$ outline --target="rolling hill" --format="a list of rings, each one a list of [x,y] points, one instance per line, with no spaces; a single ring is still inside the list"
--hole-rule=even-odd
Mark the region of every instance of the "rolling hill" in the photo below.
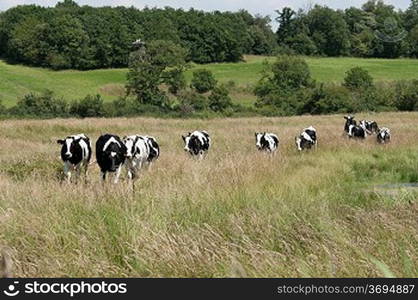
[[[70,100],[82,98],[88,94],[100,94],[107,100],[112,100],[123,94],[127,69],[107,69],[84,71],[67,70],[63,71],[56,71],[19,65],[12,65],[0,60],[0,98],[5,106],[12,106],[19,97],[31,92],[41,92],[46,89],[52,90],[58,95]],[[311,69],[313,77],[320,82],[340,82],[344,77],[345,72],[352,67],[359,66],[367,69],[376,80],[389,80],[410,79],[418,77],[418,60],[408,59],[371,59],[349,58],[314,58],[310,57],[306,59]],[[240,86],[253,85],[260,77],[260,73],[263,68],[263,60],[273,61],[275,59],[261,56],[245,56],[245,62],[237,63],[223,63],[204,65],[192,65],[191,69],[187,72],[186,76],[189,80],[194,69],[203,68],[211,70],[219,81],[224,82],[233,81]],[[236,101],[250,101],[255,97],[250,94],[232,94]]]

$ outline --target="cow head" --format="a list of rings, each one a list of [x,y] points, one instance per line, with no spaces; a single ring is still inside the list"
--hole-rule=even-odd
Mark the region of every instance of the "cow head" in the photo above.
[[[185,145],[184,150],[184,151],[189,152],[191,151],[189,142],[190,142],[191,135],[190,131],[187,135],[182,135],[182,139],[183,139]]]
[[[128,158],[132,158],[136,153],[136,148],[135,146],[137,142],[139,137],[134,135],[135,136],[125,136],[123,139],[123,143],[125,144],[126,148],[126,157]]]
[[[384,128],[379,129],[378,134],[378,140],[380,140],[383,144],[386,140],[390,140],[391,136],[390,131],[388,128],[382,127]]]
[[[75,146],[76,148],[78,144],[81,139],[81,137],[77,136],[69,136],[68,138],[62,139],[57,140],[57,143],[61,145],[62,145],[61,153],[63,160],[66,160],[71,159],[75,150]]]
[[[354,120],[354,116],[348,115],[349,116],[344,116],[344,118],[346,121],[344,129],[347,133],[348,131],[350,126],[352,125],[356,125],[356,121]]]
[[[258,150],[262,150],[262,139],[265,135],[265,133],[257,133],[256,131],[255,135],[256,141],[256,146]]]
[[[344,118],[346,121],[346,125],[356,125],[355,117],[350,115],[346,116],[344,116]]]

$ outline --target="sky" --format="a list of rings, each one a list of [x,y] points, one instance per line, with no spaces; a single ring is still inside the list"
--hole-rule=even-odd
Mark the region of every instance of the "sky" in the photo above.
[[[235,11],[241,9],[245,9],[254,14],[269,15],[273,17],[275,15],[274,11],[283,7],[288,6],[296,10],[300,8],[305,8],[312,4],[316,4],[326,5],[333,8],[346,8],[352,6],[360,7],[367,0],[206,0],[202,1],[194,0],[108,0],[74,0],[80,5],[103,6],[134,6],[140,8],[147,7],[161,7],[168,6],[176,8],[181,8],[188,9],[192,7],[198,9],[209,11],[217,10],[226,11],[224,10]],[[17,5],[26,4],[36,4],[44,6],[54,6],[59,0],[0,0],[0,11]],[[385,2],[393,5],[398,8],[405,9],[409,6],[411,0],[386,0]]]

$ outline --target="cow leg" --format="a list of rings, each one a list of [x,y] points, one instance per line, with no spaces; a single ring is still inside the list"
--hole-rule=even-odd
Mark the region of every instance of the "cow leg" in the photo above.
[[[66,178],[67,183],[71,183],[71,164],[69,162],[65,162],[64,167],[64,174]]]
[[[103,184],[105,182],[106,178],[106,172],[101,171],[101,177]]]
[[[88,168],[89,164],[86,160],[84,168],[84,181],[86,185],[88,182]]]
[[[119,180],[120,175],[121,173],[122,165],[120,165],[117,169],[115,173],[114,180],[114,184],[117,184]]]
[[[129,180],[134,180],[136,177],[136,169],[132,168],[129,168],[128,171],[128,176]]]
[[[83,166],[83,162],[80,162],[79,164],[75,166],[75,172],[76,174],[75,181],[77,184],[80,177],[81,177],[81,173]]]

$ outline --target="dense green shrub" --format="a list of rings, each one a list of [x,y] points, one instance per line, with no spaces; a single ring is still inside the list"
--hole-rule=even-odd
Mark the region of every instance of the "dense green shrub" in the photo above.
[[[209,105],[208,104],[208,100],[205,96],[200,94],[193,90],[184,90],[178,97],[179,107],[178,105],[179,110],[185,113],[189,113],[208,109]]]
[[[232,100],[229,95],[229,93],[226,87],[222,85],[218,85],[220,86],[215,87],[212,91],[208,98],[209,102],[209,105],[210,109],[216,112],[224,112],[228,110],[228,109],[232,107]]]
[[[31,93],[18,100],[17,105],[10,109],[11,114],[19,116],[46,117],[60,117],[68,115],[68,106],[67,102],[63,99],[55,96],[52,91],[46,91],[39,95]]]
[[[373,79],[367,70],[364,69],[360,67],[355,67],[346,72],[346,76],[345,76],[343,85],[352,90],[368,89],[369,88],[373,87]]]
[[[185,82],[182,74],[185,68],[186,62],[186,50],[179,45],[170,41],[156,40],[147,44],[146,47],[142,47],[136,51],[132,52],[130,56],[129,67],[129,71],[127,75],[127,95],[133,95],[139,104],[144,104],[165,107],[169,105],[169,99],[165,91],[161,89],[161,84],[169,84],[169,87],[172,92],[177,92]]]
[[[302,105],[300,109],[299,114],[303,114],[307,113],[312,114],[320,114],[339,113],[352,112],[355,110],[349,90],[342,86],[336,84],[332,84],[326,85],[321,84],[321,85],[313,89],[308,89],[304,100],[302,98]]]
[[[197,92],[201,93],[205,93],[210,91],[216,86],[217,82],[213,75],[214,74],[210,71],[205,69],[201,69],[193,72],[192,78],[191,81],[191,88],[194,88]]]
[[[257,106],[268,105],[276,105],[283,114],[296,114],[301,101],[300,97],[303,97],[297,93],[303,89],[315,87],[314,81],[312,80],[309,68],[306,62],[301,57],[287,56],[279,56],[275,62],[272,65],[266,64],[262,77],[256,85],[254,89],[254,92],[257,97]]]
[[[70,114],[74,116],[77,116],[82,118],[91,117],[100,117],[104,116],[105,113],[103,101],[102,97],[99,95],[91,96],[93,95],[87,95],[86,97],[79,101],[75,101],[71,104],[70,109]]]
[[[167,78],[164,81],[165,83],[168,87],[169,92],[175,95],[177,95],[181,90],[185,89],[187,84],[185,76],[183,70],[178,68],[173,69],[169,70],[166,73]]]
[[[397,109],[404,111],[409,111],[418,110],[418,80],[411,81],[401,81],[396,84],[396,88],[395,105]]]

